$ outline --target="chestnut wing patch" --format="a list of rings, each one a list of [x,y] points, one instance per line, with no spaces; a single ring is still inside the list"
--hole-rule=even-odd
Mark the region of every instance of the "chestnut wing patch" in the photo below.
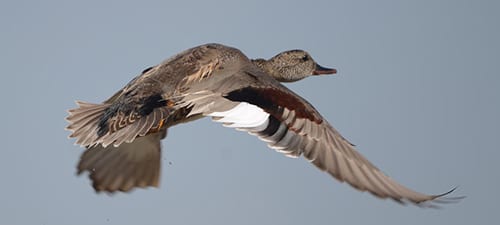
[[[282,109],[286,108],[291,111],[294,111],[296,118],[307,119],[318,124],[322,123],[322,118],[312,106],[306,101],[299,98],[295,95],[286,91],[280,90],[276,88],[264,88],[247,87],[230,92],[227,94],[226,98],[232,101],[246,102],[260,107],[272,115],[277,118],[282,118]]]

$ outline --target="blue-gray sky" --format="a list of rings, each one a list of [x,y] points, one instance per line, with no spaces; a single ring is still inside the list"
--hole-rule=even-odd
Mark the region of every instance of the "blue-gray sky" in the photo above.
[[[338,224],[496,224],[500,222],[498,209],[500,182],[499,146],[500,130],[500,81],[498,69],[500,54],[500,4],[496,1],[260,1],[175,1],[5,1],[0,3],[0,63],[1,67],[0,98],[2,105],[0,176],[0,224]],[[206,119],[172,128],[163,144],[161,187],[110,196],[95,194],[86,176],[75,177],[75,166],[83,149],[73,144],[64,128],[67,109],[75,107],[74,100],[102,102],[145,68],[185,49],[208,42],[219,42],[239,48],[250,57],[270,57],[283,50],[300,48],[309,51],[320,64],[337,68],[339,75],[310,78],[288,86],[311,102],[344,136],[357,145],[359,151],[393,178],[418,191],[429,193],[440,193],[458,185],[455,196],[469,196],[458,204],[446,205],[440,210],[421,209],[413,206],[402,206],[387,200],[381,200],[340,183],[302,159],[290,159],[269,149],[255,137],[223,127]]]

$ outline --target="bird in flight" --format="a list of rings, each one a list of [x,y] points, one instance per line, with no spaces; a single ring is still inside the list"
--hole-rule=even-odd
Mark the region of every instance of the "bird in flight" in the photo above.
[[[337,73],[335,69],[323,67],[316,63],[308,53],[302,50],[294,50],[282,52],[268,60],[247,58],[240,50],[220,44],[205,44],[184,51],[155,66],[146,69],[110,98],[99,104],[77,101],[78,108],[69,110],[67,130],[72,132],[70,137],[76,138],[76,143],[86,148],[77,166],[78,174],[87,171],[96,191],[113,192],[127,192],[137,187],[159,186],[161,145],[160,141],[166,137],[168,128],[178,124],[192,121],[204,117],[209,117],[225,126],[248,132],[267,143],[269,147],[290,157],[304,156],[307,160],[323,171],[361,191],[367,191],[380,198],[389,198],[401,203],[409,202],[421,205],[426,202],[443,202],[452,201],[457,199],[443,197],[454,190],[436,195],[423,194],[412,190],[398,183],[386,175],[359,153],[352,144],[330,125],[310,103],[281,84],[281,82],[294,82],[310,76],[317,76]]]

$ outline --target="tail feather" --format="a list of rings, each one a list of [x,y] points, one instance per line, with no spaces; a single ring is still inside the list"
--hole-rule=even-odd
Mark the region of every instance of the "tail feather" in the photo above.
[[[168,108],[162,107],[153,109],[152,112],[145,116],[136,116],[134,121],[130,121],[118,129],[110,129],[105,133],[99,136],[99,132],[102,127],[102,119],[106,111],[111,105],[110,103],[95,104],[77,101],[78,108],[69,110],[69,115],[66,119],[70,124],[65,128],[73,133],[68,137],[77,139],[75,143],[82,146],[90,147],[101,144],[105,147],[112,144],[116,147],[123,143],[132,143],[137,137],[144,136],[152,132],[158,132],[163,124],[164,120],[168,117],[170,112]],[[114,120],[123,121],[123,118],[114,119]]]
[[[76,143],[85,146],[91,146],[97,144],[98,138],[97,132],[99,120],[105,111],[111,104],[96,104],[78,101],[77,102],[78,108],[72,109],[68,111],[69,115],[66,119],[70,124],[65,128],[73,133],[68,137],[72,137],[77,138]]]

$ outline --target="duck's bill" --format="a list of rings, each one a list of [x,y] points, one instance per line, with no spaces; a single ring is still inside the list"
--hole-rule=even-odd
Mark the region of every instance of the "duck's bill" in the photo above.
[[[316,68],[313,73],[314,75],[331,74],[336,74],[337,72],[337,70],[336,69],[323,67],[318,64],[316,64]]]

